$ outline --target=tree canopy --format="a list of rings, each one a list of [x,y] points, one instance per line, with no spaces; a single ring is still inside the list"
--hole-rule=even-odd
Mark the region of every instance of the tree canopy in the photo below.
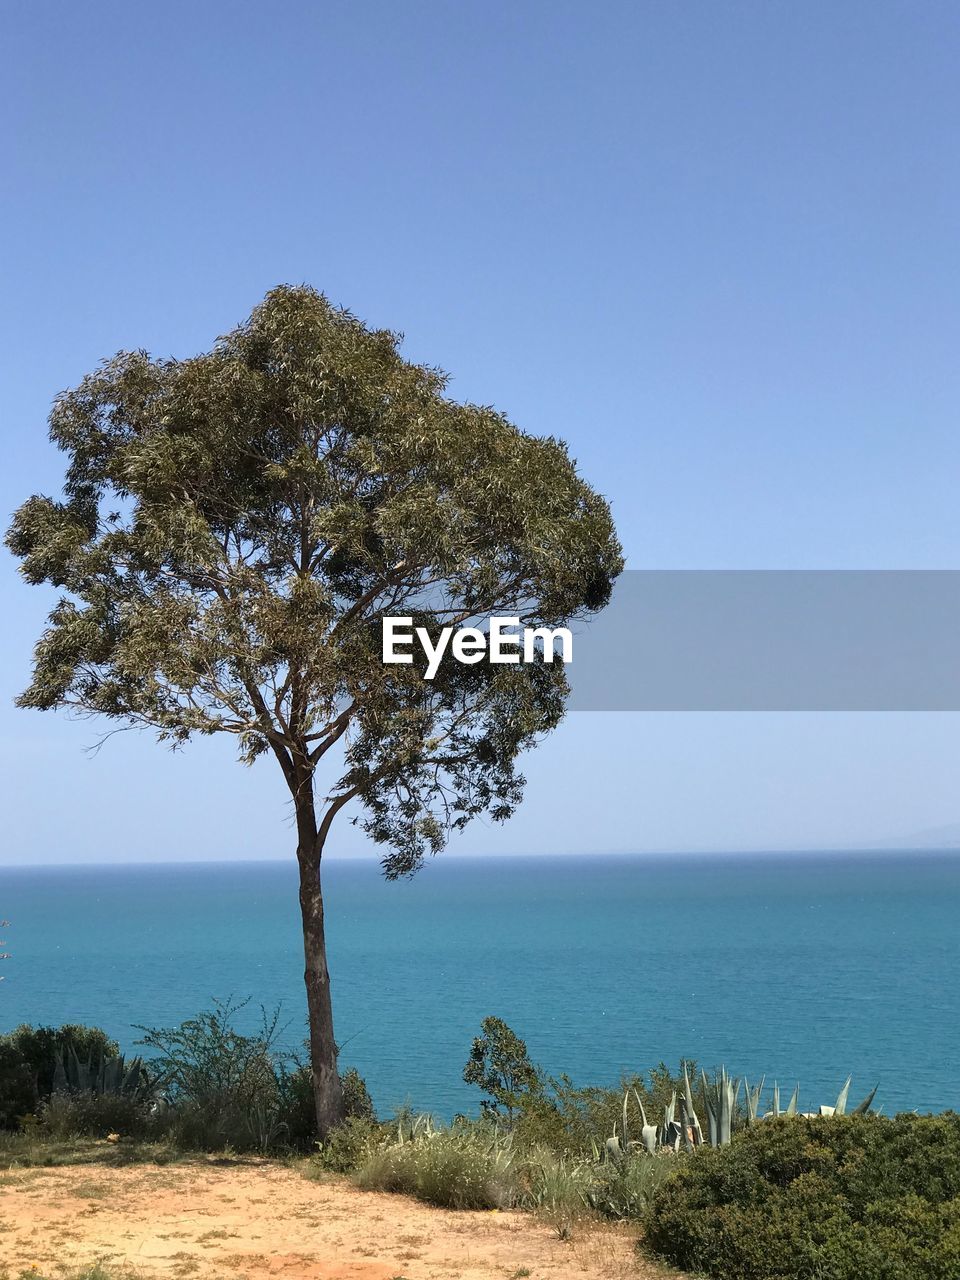
[[[507,610],[527,625],[557,625],[603,607],[622,562],[607,504],[580,479],[561,441],[524,434],[494,409],[452,401],[442,372],[401,358],[399,334],[369,328],[307,286],[272,290],[246,322],[194,359],[156,359],[143,351],[121,352],[56,400],[50,418],[51,437],[69,458],[63,497],[33,496],[17,510],[7,540],[29,582],[54,584],[62,593],[36,649],[33,678],[19,705],[43,709],[64,706],[132,725],[148,725],[176,746],[195,734],[232,733],[245,762],[272,751],[295,797],[312,788],[316,765],[340,741],[343,765],[329,785],[318,836],[321,845],[334,813],[356,796],[365,830],[383,846],[386,875],[406,875],[476,813],[506,818],[523,789],[514,758],[562,716],[567,680],[560,664],[445,664],[432,682],[413,666],[385,666],[380,658],[380,618],[402,612],[431,629]]]

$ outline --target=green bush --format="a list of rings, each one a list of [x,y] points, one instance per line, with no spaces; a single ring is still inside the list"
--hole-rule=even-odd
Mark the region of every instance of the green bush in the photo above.
[[[57,1057],[68,1058],[73,1051],[81,1061],[115,1058],[120,1054],[119,1045],[100,1028],[73,1024],[65,1024],[58,1028],[22,1025],[5,1037],[34,1075],[38,1099],[43,1100],[53,1092]]]
[[[483,1113],[490,1118],[505,1115],[511,1119],[522,1105],[542,1096],[544,1078],[541,1069],[530,1060],[525,1042],[501,1019],[493,1016],[482,1019],[481,1036],[474,1039],[469,1058],[463,1069],[462,1078],[466,1083],[476,1085],[488,1096],[480,1102]]]
[[[318,1140],[312,1073],[309,1065],[299,1064],[290,1072],[282,1062],[278,1067],[279,1119],[286,1143],[294,1150],[302,1152],[312,1150]],[[346,1121],[361,1120],[370,1128],[376,1120],[373,1104],[364,1081],[355,1068],[349,1068],[340,1076]]]
[[[136,1089],[119,1088],[75,1087],[74,1055],[84,1077],[86,1064],[98,1065],[120,1059],[119,1046],[98,1028],[67,1024],[59,1028],[22,1026],[0,1038],[0,1130],[19,1130],[27,1117],[35,1117],[37,1138],[59,1141],[79,1137],[102,1137],[115,1131],[125,1137],[165,1139],[183,1150],[302,1151],[313,1149],[317,1135],[310,1069],[294,1063],[274,1048],[277,1019],[263,1016],[261,1028],[250,1036],[236,1030],[235,1016],[243,1004],[227,1000],[173,1028],[140,1028],[147,1049],[149,1077],[142,1071]],[[371,1100],[361,1076],[352,1068],[341,1076],[347,1116],[374,1119]],[[67,1066],[67,1073],[57,1076],[58,1061]]]
[[[286,1143],[294,1150],[304,1152],[312,1149],[318,1138],[312,1076],[310,1067],[299,1064],[291,1071],[282,1063],[277,1063],[278,1091],[277,1095],[278,1121]]]
[[[17,1130],[25,1117],[35,1112],[38,1104],[36,1085],[34,1075],[20,1052],[10,1041],[10,1037],[5,1036],[0,1041],[0,1130]]]
[[[561,1237],[565,1237],[574,1223],[590,1211],[596,1170],[588,1160],[561,1156],[546,1147],[529,1152],[515,1163],[513,1171],[515,1179],[514,1198],[516,1203],[536,1211],[557,1230]]]
[[[681,1268],[714,1277],[736,1276],[741,1280],[955,1280],[960,1274],[960,1116],[949,1113],[939,1116],[794,1118],[762,1121],[741,1131],[728,1148],[698,1150],[655,1195],[646,1220],[646,1247]]]
[[[657,1191],[682,1165],[685,1157],[664,1153],[655,1155],[640,1154],[631,1156],[620,1163],[608,1160],[596,1167],[590,1198],[591,1206],[604,1216],[616,1219],[641,1219],[649,1209]]]
[[[271,1016],[262,1011],[260,1028],[252,1034],[241,1033],[235,1025],[236,1015],[248,1002],[213,1001],[213,1007],[173,1028],[141,1028],[151,1070],[163,1081],[164,1099],[151,1121],[151,1130],[184,1150],[216,1151],[230,1148],[239,1152],[304,1151],[312,1148],[318,1138],[310,1069],[276,1048],[278,1012]],[[373,1118],[373,1106],[362,1078],[352,1068],[341,1076],[347,1115]]]
[[[365,1082],[356,1069],[350,1068],[340,1075],[346,1117],[372,1122],[376,1120],[373,1103]]]
[[[145,1138],[151,1127],[151,1114],[149,1106],[140,1098],[123,1094],[109,1093],[102,1094],[70,1092],[66,1093],[55,1093],[41,1106],[36,1130],[38,1137],[62,1142],[77,1137],[103,1138],[114,1133],[126,1138]]]
[[[439,1206],[460,1209],[489,1209],[506,1207],[516,1201],[515,1159],[508,1145],[480,1126],[424,1132],[403,1141],[378,1146],[369,1151],[355,1175],[356,1184],[364,1189],[405,1193]]]
[[[473,1041],[470,1056],[463,1070],[463,1079],[488,1095],[480,1104],[485,1117],[506,1123],[522,1147],[547,1147],[560,1154],[589,1156],[621,1123],[625,1091],[640,1098],[652,1121],[658,1123],[673,1095],[683,1090],[683,1063],[674,1074],[663,1062],[646,1074],[624,1075],[617,1087],[577,1087],[566,1074],[553,1079],[530,1059],[525,1042],[501,1019],[489,1016],[481,1022],[482,1035]],[[686,1063],[692,1078],[696,1078],[698,1069],[695,1062]]]
[[[250,1036],[237,1030],[234,1017],[248,1003],[226,1000],[172,1028],[140,1028],[151,1066],[162,1080],[166,1099],[156,1118],[158,1129],[176,1145],[185,1149],[213,1151],[226,1149],[265,1152],[282,1144],[285,1133],[282,1059],[274,1047],[278,1017],[262,1014],[261,1029]]]
[[[57,1060],[67,1058],[74,1052],[81,1061],[98,1061],[119,1056],[119,1046],[99,1028],[68,1024],[57,1028],[22,1025],[0,1038],[0,1129],[17,1129],[24,1117],[35,1113],[53,1093]]]
[[[346,1120],[335,1128],[324,1142],[318,1143],[314,1163],[318,1170],[342,1174],[352,1173],[359,1169],[375,1149],[386,1144],[390,1139],[387,1135],[387,1127],[379,1124],[371,1117],[348,1116]]]
[[[317,1157],[321,1167],[354,1174],[354,1179],[361,1188],[404,1193],[437,1205],[455,1208],[485,1208],[520,1207],[538,1211],[563,1234],[576,1219],[590,1213],[616,1218],[640,1217],[656,1191],[683,1161],[671,1156],[636,1156],[620,1165],[593,1157],[565,1154],[545,1146],[524,1146],[515,1133],[485,1120],[460,1120],[448,1128],[435,1129],[427,1117],[412,1118],[404,1114],[396,1124],[373,1126],[359,1119],[336,1131]]]
[[[523,1146],[545,1146],[563,1154],[588,1156],[621,1126],[625,1091],[630,1093],[633,1118],[639,1131],[639,1117],[633,1102],[634,1092],[639,1096],[651,1121],[658,1124],[675,1090],[679,1091],[683,1087],[682,1068],[674,1075],[663,1063],[646,1075],[624,1076],[617,1087],[577,1086],[566,1076],[546,1080],[542,1092],[530,1092],[522,1097],[510,1123],[517,1140]]]

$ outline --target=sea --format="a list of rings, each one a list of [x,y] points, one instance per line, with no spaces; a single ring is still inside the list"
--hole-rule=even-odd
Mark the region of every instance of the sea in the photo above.
[[[576,1084],[616,1084],[623,1075],[687,1059],[732,1073],[789,1092],[799,1082],[801,1110],[832,1103],[849,1074],[852,1104],[876,1085],[883,1112],[946,1110],[960,1105],[960,853],[947,852],[438,857],[410,881],[384,882],[375,860],[332,860],[323,865],[336,1030],[343,1064],[358,1068],[383,1115],[405,1103],[443,1118],[477,1111],[480,1094],[461,1080],[463,1067],[484,1016],[498,1015],[526,1040],[530,1056],[555,1077],[565,1072]],[[22,1024],[96,1023],[134,1054],[142,1026],[173,1026],[220,1000],[246,1001],[235,1016],[244,1031],[278,1009],[280,1044],[295,1052],[306,1035],[295,867],[291,864],[222,862],[0,869],[0,915],[12,923],[3,933],[10,958],[0,963],[0,1032]]]

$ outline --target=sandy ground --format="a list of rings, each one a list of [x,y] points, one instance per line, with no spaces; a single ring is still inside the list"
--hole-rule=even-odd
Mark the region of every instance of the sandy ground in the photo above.
[[[633,1233],[620,1227],[577,1226],[568,1240],[530,1214],[507,1212],[457,1212],[435,1209],[400,1196],[361,1192],[341,1181],[318,1183],[306,1179],[296,1169],[266,1162],[228,1166],[209,1164],[107,1168],[100,1166],[13,1170],[0,1174],[0,1256],[12,1275],[32,1266],[46,1274],[99,1261],[144,1277],[194,1277],[201,1280],[421,1280],[652,1280],[668,1274],[636,1259]]]

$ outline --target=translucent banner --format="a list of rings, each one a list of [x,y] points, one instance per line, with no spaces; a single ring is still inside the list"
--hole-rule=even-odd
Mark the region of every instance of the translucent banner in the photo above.
[[[628,571],[618,581],[610,607],[590,622],[574,629],[574,657],[567,670],[572,686],[571,710],[745,711],[960,711],[960,571]]]

